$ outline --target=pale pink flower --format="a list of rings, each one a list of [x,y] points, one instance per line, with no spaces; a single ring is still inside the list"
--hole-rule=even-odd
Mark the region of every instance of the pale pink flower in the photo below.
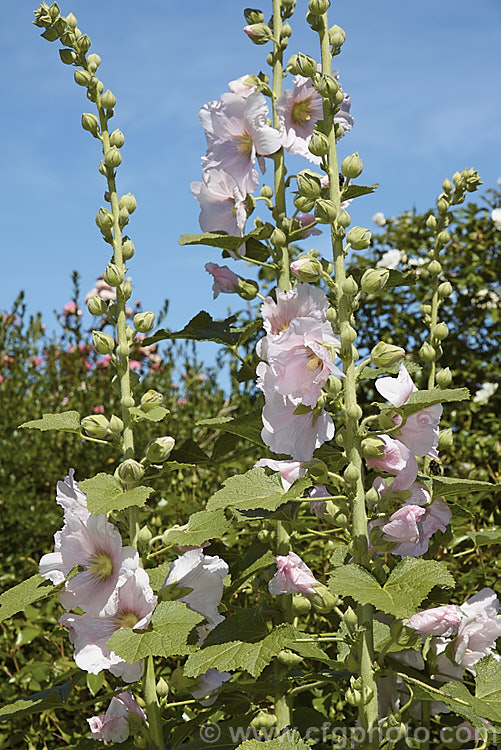
[[[103,277],[101,275],[97,280],[94,288],[88,291],[83,301],[87,302],[93,296],[98,296],[106,302],[116,300],[116,288],[112,287],[104,281]]]
[[[304,563],[298,555],[293,552],[289,552],[287,556],[276,556],[275,561],[278,569],[268,585],[269,591],[274,596],[282,594],[302,593],[307,595],[315,593],[314,585],[318,583],[309,567]]]
[[[243,98],[247,98],[256,91],[255,85],[245,83],[249,78],[249,73],[229,82],[228,87],[231,93],[236,94]]]
[[[233,236],[243,236],[247,215],[245,203],[245,195],[241,190],[234,178],[224,171],[219,169],[210,169],[203,172],[201,182],[196,181],[191,183],[191,189],[192,193],[201,206],[201,212],[199,218],[200,226],[203,232],[221,231]]]
[[[137,371],[141,369],[141,362],[132,359],[130,360],[129,361],[129,367],[131,370],[135,370]]]
[[[82,316],[83,314],[82,310],[79,309],[74,301],[70,301],[65,304],[62,311],[62,315],[66,317],[71,315]]]
[[[191,690],[192,696],[204,706],[210,706],[215,702],[217,695],[215,695],[224,682],[229,681],[232,676],[230,672],[221,672],[216,669],[211,668],[198,677],[198,686]]]
[[[296,318],[314,318],[321,322],[326,322],[326,313],[330,303],[322,290],[305,283],[299,283],[288,292],[276,291],[276,303],[271,296],[267,296],[261,307],[264,327],[268,334],[278,336],[285,330],[289,328],[291,321]]]
[[[70,468],[67,475],[63,481],[58,481],[56,487],[56,501],[64,510],[66,517],[66,512],[70,511],[84,520],[88,518],[90,514],[87,508],[86,495],[78,488],[78,484],[74,478],[75,469]]]
[[[208,556],[204,554],[202,548],[196,548],[187,552],[171,563],[168,574],[162,587],[175,586],[181,588],[192,588],[191,592],[179,599],[186,603],[189,608],[203,615],[207,621],[207,627],[210,631],[218,624],[223,621],[225,617],[218,613],[218,606],[221,600],[223,592],[223,580],[229,571],[227,563],[218,556]]]
[[[104,407],[105,406],[101,404],[101,405],[91,407],[91,411],[94,413],[97,413],[104,414],[105,411]]]
[[[439,458],[436,449],[438,442],[439,424],[443,408],[441,404],[436,404],[408,417],[405,423],[396,434],[403,443],[412,450],[414,454],[421,457],[428,455],[434,458]],[[417,390],[404,364],[401,363],[397,377],[384,377],[376,380],[375,386],[379,393],[397,408],[407,403],[412,392]],[[393,420],[395,425],[399,425],[403,420],[397,414]]]
[[[118,584],[99,616],[86,613],[82,615],[66,614],[59,619],[60,624],[68,628],[70,640],[74,646],[74,659],[78,666],[85,671],[96,675],[105,668],[128,683],[141,678],[144,666],[142,661],[130,663],[122,659],[107,647],[107,643],[113,633],[120,628],[144,629],[148,626],[157,602],[157,598],[151,589],[146,571],[140,567],[128,573]]]
[[[130,732],[129,722],[127,718],[130,714],[135,713],[145,722],[146,717],[145,713],[139,706],[129,691],[125,691],[113,697],[105,714],[94,716],[87,720],[89,724],[92,739],[107,742],[121,743],[128,739]]]
[[[396,475],[392,485],[392,490],[396,491],[409,489],[416,479],[418,471],[418,466],[416,458],[411,452],[408,447],[398,440],[393,439],[386,435],[377,436],[385,443],[384,448],[384,455],[379,458],[371,458],[366,460],[367,466],[376,468],[383,471]]]
[[[311,236],[317,236],[322,234],[321,230],[316,225],[315,227],[316,221],[314,214],[308,214],[300,213],[295,217],[299,224],[303,229],[300,233],[301,240]],[[298,262],[301,266],[306,259],[302,259],[301,261],[294,261],[290,266],[292,273],[297,276],[297,272]]]
[[[233,293],[238,290],[239,286],[240,277],[236,274],[227,266],[219,266],[217,263],[205,263],[205,270],[213,276],[214,282],[212,287],[214,299],[216,299],[220,293]]]
[[[322,518],[325,511],[326,504],[325,500],[321,500],[318,498],[330,498],[331,494],[324,485],[320,485],[312,488],[309,493],[309,497],[313,499],[310,503],[310,509],[318,518]]]
[[[462,615],[460,607],[456,605],[446,605],[433,608],[419,612],[411,617],[407,622],[407,626],[422,634],[448,637],[457,634]]]
[[[452,515],[451,511],[445,502],[440,499],[435,499],[430,505],[424,508],[419,509],[425,513],[418,519],[417,525],[419,536],[417,540],[403,541],[390,551],[391,553],[403,557],[411,556],[416,557],[424,554],[428,549],[431,538],[438,530],[445,532]],[[412,506],[403,506],[406,507],[414,507]]]
[[[300,477],[306,475],[306,467],[302,465],[300,461],[280,460],[266,459],[262,458],[253,466],[258,467],[267,467],[275,471],[280,472],[282,484],[285,491],[288,491],[294,482]]]
[[[464,616],[460,624],[455,645],[455,660],[457,664],[475,674],[474,665],[483,657],[492,654],[497,640],[501,635],[501,617],[499,613],[499,602],[494,591],[489,588],[485,588],[471,597],[460,607]]]
[[[390,541],[399,542],[413,542],[415,543],[419,541],[419,533],[418,522],[426,512],[424,508],[416,505],[405,505],[391,515],[388,521],[382,527],[384,538]]]
[[[322,409],[319,414],[312,411],[302,414],[294,414],[301,401],[278,393],[275,388],[275,379],[268,364],[262,362],[258,364],[257,372],[258,378],[257,387],[264,392],[265,400],[265,405],[262,412],[263,428],[261,435],[264,442],[276,453],[290,455],[294,461],[308,461],[312,459],[314,450],[334,437],[334,423],[329,414]]]

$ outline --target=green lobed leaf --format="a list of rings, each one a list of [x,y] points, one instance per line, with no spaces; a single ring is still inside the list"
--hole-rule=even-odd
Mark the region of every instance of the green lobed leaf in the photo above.
[[[271,660],[285,647],[290,645],[290,641],[294,639],[296,631],[291,625],[283,624],[277,627],[263,639],[256,643],[250,643],[237,640],[206,647],[189,655],[184,668],[185,676],[194,677],[204,673],[210,668],[214,668],[220,671],[235,671],[244,670],[254,677],[258,677]]]
[[[205,311],[201,311],[180,331],[174,332],[162,329],[143,341],[143,345],[149,345],[165,339],[184,339],[200,341],[212,341],[230,347],[239,346],[247,341],[261,326],[260,321],[253,320],[242,326],[233,326],[237,319],[234,315],[221,321],[215,320]]]
[[[54,587],[51,582],[42,577],[40,574],[36,574],[17,585],[9,589],[0,595],[0,622],[9,618],[18,613],[23,611],[27,606],[48,596],[54,591]]]
[[[479,661],[475,666],[476,674],[475,683],[476,681],[475,695],[484,701],[501,716],[501,663],[491,656],[487,656]]]
[[[411,393],[407,402],[401,407],[398,410],[401,415],[406,418],[436,404],[450,402],[462,401],[470,399],[470,394],[467,388],[442,389],[436,388],[429,390],[421,390]]]
[[[245,438],[260,446],[265,446],[261,436],[261,432],[263,427],[260,415],[252,414],[237,418],[229,417],[219,417],[197,421],[197,425],[210,427]]]
[[[271,740],[263,742],[257,739],[251,739],[244,742],[237,746],[236,750],[262,750],[265,744],[268,745],[269,750],[310,750],[312,743],[301,738],[299,733],[296,729],[292,729],[278,736]]]
[[[258,606],[241,610],[227,617],[210,632],[208,634],[204,641],[204,648],[218,644],[240,640],[245,636],[245,643],[253,643],[262,640],[269,632],[262,608]]]
[[[499,485],[497,485],[482,481],[441,476],[433,477],[433,497],[443,497],[468,494],[472,492],[490,491],[499,489]]]
[[[245,237],[232,236],[222,232],[207,232],[200,234],[183,234],[179,240],[179,245],[183,246],[190,245],[203,245],[215,247],[229,251],[236,252],[242,245],[245,241]]]
[[[128,410],[133,417],[135,421],[141,421],[146,420],[156,422],[162,421],[170,412],[167,408],[161,405],[155,405],[146,411],[140,407],[132,407]]]
[[[107,644],[107,648],[113,650],[116,654],[130,663],[133,663],[150,655],[167,657],[185,655],[193,651],[195,647],[187,644],[187,640],[194,627],[204,620],[203,616],[189,609],[185,603],[179,601],[159,602],[154,612],[151,623],[151,629],[144,631],[134,630],[130,628],[121,628],[114,632]]]
[[[179,528],[171,528],[164,534],[163,541],[166,545],[194,546],[199,547],[206,541],[222,537],[232,523],[226,517],[223,508],[213,511],[206,510],[197,512],[190,516],[186,530]]]
[[[184,441],[172,451],[169,458],[173,461],[188,464],[196,464],[202,466],[211,465],[211,458],[205,453],[193,439],[189,438]]]
[[[168,574],[170,568],[171,562],[165,562],[160,565],[156,567],[147,569],[148,577],[149,575],[150,584],[154,592],[158,592],[163,585]]]
[[[78,433],[80,432],[80,426],[81,418],[79,412],[72,410],[59,413],[44,413],[41,419],[26,422],[20,425],[19,428],[36,429],[43,431],[52,430],[64,431]]]
[[[372,193],[379,188],[379,183],[376,183],[370,186],[350,185],[342,191],[341,197],[341,201],[349,200],[360,196],[367,195]]]
[[[474,542],[475,546],[479,546],[494,545],[501,543],[501,530],[479,530],[481,531],[467,532],[465,536],[469,538]]]
[[[385,367],[375,367],[367,365],[363,366],[358,373],[358,378],[365,380],[370,379],[374,379],[382,375],[398,375],[399,369],[401,362]],[[421,369],[416,363],[406,360],[402,360],[408,372],[412,374],[420,371]]]
[[[306,488],[312,486],[312,481],[305,477],[298,479],[287,492],[284,492],[279,471],[269,477],[263,468],[254,468],[241,475],[229,477],[224,483],[223,488],[217,491],[209,500],[206,509],[211,510],[232,506],[240,510],[253,510],[258,508],[273,511],[287,501],[299,498]]]
[[[383,588],[369,572],[357,564],[340,566],[330,575],[329,588],[333,593],[343,596],[350,596],[361,604],[372,604],[376,609],[399,618],[404,618],[412,615],[434,586],[453,588],[456,584],[443,563],[432,560],[424,560],[413,558],[404,558],[392,571]]]
[[[66,705],[69,692],[72,686],[72,681],[70,680],[62,685],[52,687],[32,695],[25,698],[21,698],[0,708],[0,720],[5,719],[10,719],[15,716],[17,718],[23,715],[38,713]]]
[[[137,506],[142,507],[154,490],[150,487],[140,486],[124,491],[119,481],[111,475],[101,472],[95,476],[80,483],[80,489],[87,495],[87,507],[92,514],[96,514],[107,513],[114,510],[122,510],[131,506]]]

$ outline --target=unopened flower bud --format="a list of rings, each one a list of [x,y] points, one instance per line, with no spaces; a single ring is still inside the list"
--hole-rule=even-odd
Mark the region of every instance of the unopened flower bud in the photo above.
[[[379,499],[379,495],[377,491],[374,487],[370,487],[367,491],[365,495],[366,501],[369,506],[372,506],[378,503]]]
[[[443,189],[445,193],[449,193],[453,191],[454,186],[452,182],[448,179],[445,179],[442,184],[442,189]]]
[[[66,23],[71,29],[75,29],[77,25],[77,20],[73,13],[71,11],[66,17]]]
[[[132,293],[132,285],[129,279],[125,279],[123,283],[122,289],[125,300],[129,299]]]
[[[335,326],[337,322],[338,318],[337,310],[333,307],[328,307],[326,315],[327,319],[331,324],[331,326]]]
[[[319,178],[307,172],[300,172],[297,176],[297,183],[300,194],[306,198],[315,199],[319,197],[321,193],[321,187]]]
[[[448,200],[444,197],[440,197],[437,201],[437,208],[440,214],[446,214],[449,208],[449,204]]]
[[[134,195],[130,193],[120,196],[119,203],[119,208],[126,208],[129,214],[131,214],[135,211],[137,207],[137,203],[136,199]]]
[[[92,73],[95,73],[101,63],[101,59],[99,55],[94,53],[87,56],[87,65],[89,69]]]
[[[360,476],[360,473],[356,466],[353,463],[349,463],[343,474],[343,479],[344,477],[345,482],[351,485],[355,484],[358,480]]]
[[[433,330],[433,334],[438,340],[442,341],[448,336],[449,332],[448,326],[443,322],[439,322]]]
[[[322,266],[319,260],[311,256],[303,256],[298,258],[290,264],[290,270],[300,281],[308,283],[314,283],[318,282],[322,275]]]
[[[118,167],[121,163],[122,159],[120,152],[117,147],[113,146],[107,149],[104,155],[104,161],[106,166],[114,168]]]
[[[248,8],[243,10],[244,16],[248,24],[253,24],[262,23],[264,20],[264,15],[262,11],[258,9]]]
[[[433,260],[428,264],[427,269],[430,274],[434,276],[438,276],[441,272],[442,271],[442,267],[440,263],[435,260]]]
[[[357,177],[362,173],[363,169],[363,164],[360,158],[358,153],[354,153],[347,157],[342,161],[341,166],[341,171],[344,176],[348,178],[353,179]]]
[[[306,214],[310,213],[314,206],[315,200],[311,198],[307,198],[301,195],[296,195],[294,198],[294,204],[297,209],[302,213]]]
[[[363,414],[361,407],[357,404],[351,404],[346,410],[346,414],[349,418],[353,420],[357,420],[361,418]]]
[[[432,310],[431,305],[427,304],[421,304],[420,307],[420,312],[425,316],[430,315]]]
[[[137,460],[130,458],[123,461],[118,467],[116,472],[119,478],[126,484],[133,484],[141,480],[144,474],[144,468]]]
[[[313,155],[322,157],[326,155],[329,148],[329,144],[327,136],[323,133],[317,130],[314,130],[308,145],[308,149]]]
[[[88,299],[87,306],[89,311],[92,315],[99,316],[103,315],[106,311],[106,304],[104,300],[100,297],[97,294]]]
[[[254,716],[249,725],[253,728],[258,729],[270,729],[276,725],[277,721],[276,716],[266,711],[261,710],[256,716]]]
[[[271,199],[273,196],[273,189],[269,186],[265,185],[261,188],[260,193],[260,195],[265,198]]]
[[[90,82],[91,76],[87,71],[79,70],[75,70],[74,75],[74,79],[77,85],[84,86],[88,86],[89,82]]]
[[[282,649],[278,654],[276,658],[279,663],[285,666],[292,667],[296,666],[301,663],[303,659],[300,655],[293,652],[288,649]],[[276,717],[273,717],[275,720],[276,722]]]
[[[329,41],[331,45],[335,50],[341,47],[344,43],[346,36],[345,31],[341,27],[337,25],[333,25],[329,30]]]
[[[123,227],[128,223],[129,219],[129,214],[128,210],[124,207],[123,207],[119,209],[119,223],[121,227]]]
[[[95,221],[98,227],[101,229],[103,233],[109,233],[113,226],[113,216],[111,212],[107,209],[101,207],[98,211],[96,215]]]
[[[339,603],[339,597],[330,592],[325,585],[317,583],[312,587],[315,589],[315,593],[309,595],[310,602],[315,610],[321,614],[325,614],[331,612],[333,608]]]
[[[419,351],[419,355],[422,360],[426,362],[433,362],[436,358],[436,352],[433,346],[431,346],[428,342],[424,342]]]
[[[117,415],[112,415],[109,421],[109,430],[112,435],[117,438],[121,437],[124,429],[124,425],[123,420],[116,416]]]
[[[285,22],[282,26],[281,33],[281,39],[287,39],[291,37],[292,33],[292,28],[289,23]]]
[[[163,395],[160,393],[150,388],[141,398],[141,407],[143,411],[147,411],[159,405],[163,404]]]
[[[292,603],[292,607],[294,615],[298,616],[306,614],[311,610],[311,603],[307,597],[301,594],[293,594]]]
[[[315,203],[314,213],[317,220],[320,223],[330,224],[336,219],[337,211],[335,205],[331,200],[319,198]]]
[[[111,354],[115,347],[115,341],[110,335],[103,332],[94,330],[92,333],[93,346],[95,350],[98,354],[105,355]]]
[[[442,283],[441,283],[438,288],[438,293],[440,297],[445,298],[451,296],[453,291],[451,283],[447,281]]]
[[[463,171],[462,173],[465,184],[466,189],[468,192],[472,192],[476,190],[482,183],[479,176],[478,172],[472,168]]]
[[[343,283],[342,287],[343,293],[349,296],[354,296],[358,290],[358,286],[353,276],[348,276]]]
[[[167,683],[162,676],[157,682],[156,685],[156,691],[159,698],[166,698],[169,692],[169,687]]]
[[[269,27],[261,22],[257,23],[250,24],[244,27],[244,31],[254,44],[261,45],[267,43],[272,37],[272,33]]]
[[[346,238],[348,242],[354,250],[360,250],[368,248],[370,244],[371,238],[371,233],[368,229],[356,226],[348,231]]]
[[[440,450],[450,450],[453,446],[453,434],[451,428],[444,429],[439,432],[438,441],[438,446]]]
[[[124,260],[130,260],[134,255],[135,251],[135,247],[132,241],[128,238],[123,241],[122,247],[122,256]]]
[[[445,367],[438,371],[436,375],[436,380],[439,387],[443,389],[448,388],[452,381],[452,374],[449,367]]]
[[[87,113],[82,114],[81,122],[83,129],[91,133],[96,137],[99,132],[99,123],[98,119],[95,114]]]
[[[81,426],[85,433],[90,437],[101,439],[105,438],[107,436],[109,428],[109,421],[103,414],[96,414],[85,417],[81,420]]]
[[[161,463],[167,460],[175,444],[175,440],[170,436],[166,436],[151,440],[147,445],[145,451],[145,456],[149,462],[156,464]]]
[[[109,140],[110,145],[115,147],[120,148],[124,145],[125,140],[123,132],[119,129],[115,129],[110,135]]]
[[[355,341],[357,337],[357,333],[355,329],[351,326],[349,322],[344,321],[341,325],[340,333],[341,337],[341,341],[343,345],[347,346],[351,345]]]
[[[341,93],[340,101],[337,96],[340,91],[339,85],[336,79],[332,75],[326,74],[322,74],[315,83],[315,87],[321,96],[335,103],[340,103],[345,96]]]
[[[76,62],[77,57],[75,52],[70,49],[60,49],[59,52],[60,58],[63,64],[70,65]]]
[[[109,110],[114,108],[116,104],[116,99],[112,92],[109,89],[103,93],[101,97],[101,103],[102,107]]]
[[[91,45],[91,41],[89,37],[85,34],[81,36],[80,36],[78,40],[77,41],[77,46],[80,51],[84,53],[86,53],[90,47]]]
[[[437,225],[437,221],[434,215],[430,214],[427,219],[426,221],[426,225],[429,230],[433,231],[436,229]]]
[[[327,11],[330,6],[330,0],[309,0],[308,7],[308,11],[316,15],[321,15]]]
[[[379,438],[375,437],[369,437],[362,440],[361,444],[361,448],[362,454],[365,459],[372,458],[376,458],[380,457],[384,455],[384,444]]]
[[[138,332],[143,333],[148,333],[154,327],[155,319],[154,313],[149,311],[138,313],[133,318],[134,327]]]
[[[275,228],[272,233],[270,239],[272,244],[277,247],[285,245],[287,241],[286,236],[282,230],[278,228]]]
[[[386,268],[379,268],[366,270],[362,276],[361,285],[363,291],[374,294],[382,290],[385,286],[389,278],[389,270]]]
[[[371,361],[378,367],[388,367],[400,361],[405,354],[405,350],[403,348],[380,341],[371,351]]]
[[[145,525],[139,530],[138,537],[138,541],[139,545],[143,547],[147,547],[152,538],[152,534],[149,528]]]
[[[124,278],[124,274],[115,263],[109,262],[104,272],[103,277],[104,281],[108,284],[113,287],[119,286],[122,282]]]
[[[305,77],[310,77],[314,76],[317,71],[317,64],[315,60],[310,56],[302,53],[298,53],[296,60],[296,67],[299,74]]]
[[[324,387],[327,392],[333,396],[337,396],[342,390],[342,386],[340,378],[333,375],[330,375],[325,383]]]
[[[442,230],[437,236],[437,242],[440,246],[444,246],[449,242],[451,238],[449,232],[446,230]]]
[[[255,299],[259,291],[259,285],[254,280],[248,279],[244,279],[240,277],[238,279],[238,288],[235,290],[238,295],[245,300],[249,301]]]

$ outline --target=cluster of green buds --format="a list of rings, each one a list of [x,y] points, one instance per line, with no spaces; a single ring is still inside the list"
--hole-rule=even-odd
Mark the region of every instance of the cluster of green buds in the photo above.
[[[123,431],[123,421],[118,417],[114,415],[108,420],[103,414],[96,413],[85,417],[81,420],[81,428],[84,434],[89,437],[96,440],[108,440],[106,439],[116,440],[120,439]]]

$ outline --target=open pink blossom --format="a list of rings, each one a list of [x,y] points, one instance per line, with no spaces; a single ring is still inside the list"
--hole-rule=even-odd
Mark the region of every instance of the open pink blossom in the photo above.
[[[497,640],[501,635],[501,615],[499,615],[499,601],[494,591],[489,588],[485,588],[470,598],[461,606],[463,618],[460,624],[455,645],[455,662],[475,674],[474,665],[483,657],[492,654]]]
[[[443,409],[442,404],[435,404],[407,418],[406,422],[396,434],[400,440],[418,456],[422,457],[428,455],[434,458],[438,458],[437,452],[439,424]],[[375,381],[375,386],[379,393],[397,408],[407,403],[411,394],[417,390],[404,364],[401,363],[397,377],[384,377]],[[402,422],[401,416],[396,415],[393,421],[397,425]]]
[[[274,471],[278,471],[281,475],[282,485],[285,491],[288,491],[294,482],[300,477],[306,475],[306,467],[302,465],[299,461],[265,459],[261,459],[253,466],[258,467],[268,467]]]
[[[264,327],[268,334],[275,336],[279,335],[290,326],[291,321],[296,318],[313,318],[321,322],[326,322],[326,313],[329,306],[329,301],[323,291],[306,283],[299,283],[288,292],[276,291],[276,301],[270,296],[266,297],[261,309]]]
[[[431,538],[438,530],[445,532],[452,515],[451,510],[443,500],[436,498],[430,505],[425,508],[419,508],[425,513],[417,520],[418,538],[414,540],[402,541],[390,553],[404,557],[415,557],[423,555],[428,549]],[[406,507],[414,507],[412,506],[403,506]]]
[[[253,168],[257,154],[264,156],[274,154],[282,146],[282,138],[279,131],[268,125],[269,107],[263,94],[255,92],[244,98],[236,94],[225,94],[221,99],[221,104],[206,109],[201,113],[200,118],[206,131],[208,144],[208,154],[202,161],[205,170],[214,168],[223,170],[234,178],[237,184],[244,194],[254,192],[257,186],[257,174]]]
[[[314,585],[318,583],[309,567],[304,563],[298,555],[293,552],[289,552],[287,556],[276,556],[275,561],[278,569],[268,585],[270,593],[275,596],[282,594],[302,593],[306,595],[315,593]]]
[[[227,563],[218,556],[208,556],[204,554],[202,548],[195,548],[187,552],[171,563],[168,574],[162,588],[166,586],[173,586],[193,589],[179,600],[185,602],[190,609],[203,615],[207,621],[207,627],[210,631],[218,624],[224,620],[224,616],[218,612],[218,606],[221,600],[223,592],[223,580],[229,571]]]
[[[87,519],[91,515],[87,508],[86,495],[78,488],[78,484],[74,478],[75,470],[70,468],[67,475],[63,481],[58,481],[56,487],[56,501],[64,510],[66,517],[66,512],[69,511],[83,520]]]
[[[236,274],[227,266],[220,266],[217,264],[209,262],[205,264],[205,270],[213,276],[214,282],[212,287],[214,299],[216,299],[220,293],[233,293],[238,290],[239,286],[240,277]]]
[[[323,410],[317,413],[310,411],[300,414],[294,413],[302,401],[278,393],[275,388],[275,379],[268,364],[261,361],[258,366],[257,371],[258,376],[257,387],[264,392],[265,400],[265,405],[262,412],[263,428],[261,435],[264,442],[276,453],[290,455],[294,461],[308,461],[312,459],[314,450],[334,437],[334,423],[329,414]]]
[[[70,640],[74,646],[74,659],[78,666],[85,671],[96,675],[105,668],[128,683],[141,678],[144,666],[142,661],[131,663],[125,661],[107,647],[111,635],[120,628],[144,629],[148,626],[157,602],[157,597],[153,594],[146,571],[140,567],[128,572],[118,585],[98,617],[88,613],[81,615],[68,613],[62,616],[59,621],[61,625],[68,628]]]
[[[217,697],[216,693],[224,682],[229,681],[232,676],[230,672],[220,672],[219,670],[211,668],[198,677],[198,686],[191,690],[192,696],[204,706],[209,706],[213,704]]]
[[[411,452],[408,447],[401,442],[386,435],[377,436],[385,443],[383,456],[378,458],[371,458],[366,460],[367,466],[376,468],[383,471],[396,475],[392,485],[392,491],[406,490],[415,482],[418,471],[418,466],[416,458]]]
[[[201,208],[199,219],[200,226],[203,232],[221,231],[233,236],[243,236],[247,215],[245,204],[245,195],[242,191],[233,177],[221,169],[207,169],[202,173],[202,182],[197,181],[191,182],[191,192],[199,203]]]
[[[446,605],[422,611],[412,616],[407,623],[408,627],[412,628],[421,634],[448,637],[457,633],[462,617],[461,608],[456,605]]]
[[[382,527],[384,538],[390,541],[399,542],[419,542],[419,533],[418,522],[425,513],[425,509],[416,505],[405,505],[391,515],[388,521]]]
[[[228,83],[228,87],[231,93],[236,94],[243,98],[247,98],[256,91],[256,86],[250,83],[246,83],[249,78],[249,74],[246,74]]]
[[[145,713],[139,706],[129,691],[125,691],[113,697],[105,714],[94,716],[87,720],[89,724],[92,739],[107,742],[121,743],[128,739],[130,732],[130,728],[128,718],[131,714],[137,714],[144,722],[146,718]]]

